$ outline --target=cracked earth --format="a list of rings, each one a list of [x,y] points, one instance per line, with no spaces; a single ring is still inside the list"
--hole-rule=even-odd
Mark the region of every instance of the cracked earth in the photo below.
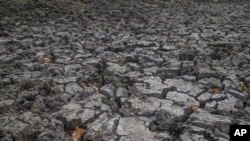
[[[0,69],[0,141],[72,141],[72,134],[76,127],[84,128],[88,132],[79,140],[84,141],[192,141],[196,140],[205,141],[229,141],[229,125],[234,124],[250,124],[250,117],[250,24],[250,1],[204,1],[142,0],[114,1],[110,0],[54,1],[29,0],[23,1],[6,1],[0,0]]]

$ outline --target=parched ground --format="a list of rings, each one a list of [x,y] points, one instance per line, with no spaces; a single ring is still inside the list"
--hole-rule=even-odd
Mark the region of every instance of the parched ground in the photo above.
[[[250,124],[250,1],[209,1],[182,0],[178,2],[165,0],[116,0],[48,1],[6,1],[0,0],[0,7],[0,141],[70,141],[74,130],[78,126],[88,131],[80,141],[192,141],[196,140],[209,141],[229,141],[229,126],[233,124]]]

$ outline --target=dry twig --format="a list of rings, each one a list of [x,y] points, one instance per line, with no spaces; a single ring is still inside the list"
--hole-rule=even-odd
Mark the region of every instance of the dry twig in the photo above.
[[[85,83],[85,84],[87,87],[91,87],[94,91],[94,92],[99,93],[100,92],[100,88],[97,87],[89,83]]]

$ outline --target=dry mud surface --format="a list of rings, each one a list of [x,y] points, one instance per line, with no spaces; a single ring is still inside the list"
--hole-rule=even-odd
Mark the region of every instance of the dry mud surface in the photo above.
[[[87,141],[192,141],[196,140],[205,141],[229,141],[229,124],[249,124],[250,118],[250,87],[250,3],[246,1],[223,1],[194,1],[180,2],[157,0],[120,0],[114,1],[110,0],[54,1],[7,1],[0,0],[0,7],[0,141],[72,141],[72,133],[77,126],[86,129],[88,133],[80,140]]]

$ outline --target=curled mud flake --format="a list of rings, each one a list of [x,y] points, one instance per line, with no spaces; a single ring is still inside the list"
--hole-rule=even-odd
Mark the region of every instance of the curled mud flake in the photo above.
[[[80,140],[87,132],[87,130],[83,128],[77,126],[72,134],[72,140],[75,141],[80,141]]]
[[[52,62],[52,60],[51,59],[47,57],[43,57],[43,58],[38,59],[40,63],[49,64],[53,63]]]
[[[100,88],[97,87],[89,83],[85,83],[85,84],[87,87],[91,87],[92,88],[94,92],[99,93],[100,92]]]
[[[243,84],[240,85],[240,86],[242,90],[243,91],[248,92],[246,93],[250,94],[250,90],[247,85],[243,83]]]
[[[222,93],[223,89],[219,87],[217,87],[213,88],[213,90],[214,94],[218,94]]]
[[[26,81],[22,81],[20,84],[21,88],[27,91],[33,91],[34,89],[34,84],[31,82]]]
[[[191,108],[193,112],[196,112],[197,111],[199,107],[196,105],[192,105]]]

